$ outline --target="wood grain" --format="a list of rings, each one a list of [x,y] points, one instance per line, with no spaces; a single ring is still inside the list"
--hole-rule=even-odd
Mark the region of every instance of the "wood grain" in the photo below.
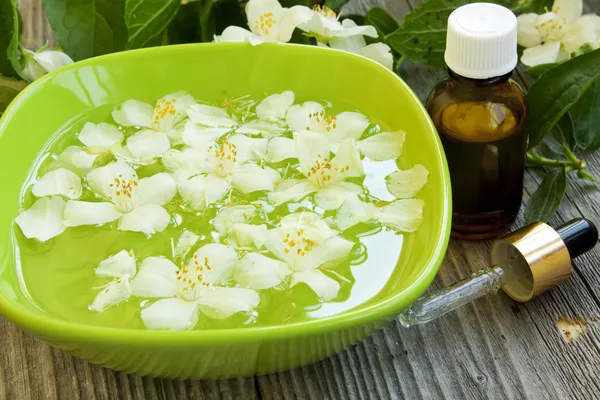
[[[118,373],[89,364],[52,348],[0,318],[0,333],[4,344],[0,352],[0,399],[256,399],[504,399],[600,399],[600,335],[596,327],[573,344],[565,344],[555,327],[555,322],[563,315],[588,319],[600,316],[600,247],[576,261],[572,280],[524,305],[514,302],[502,294],[488,296],[422,327],[405,329],[394,321],[368,339],[348,350],[321,362],[293,370],[254,378],[220,381],[190,381],[151,379]],[[440,287],[466,277],[486,264],[488,243],[451,240],[447,256],[431,289]],[[569,181],[568,196],[552,222],[557,224],[582,215],[600,225],[600,206],[596,186],[574,180]],[[55,43],[39,0],[21,1],[26,46],[35,48],[48,40]],[[401,68],[402,76],[422,99],[445,72],[405,62]],[[385,7],[400,21],[420,0],[352,0],[344,10],[348,13],[363,13],[374,5]],[[538,171],[530,170],[526,172],[525,199],[535,190],[542,179]],[[600,176],[600,154],[584,154],[593,175]],[[588,0],[585,5],[586,12],[600,12],[600,0]],[[532,81],[520,70],[515,76],[526,88]],[[519,226],[524,222],[521,214],[514,225]]]

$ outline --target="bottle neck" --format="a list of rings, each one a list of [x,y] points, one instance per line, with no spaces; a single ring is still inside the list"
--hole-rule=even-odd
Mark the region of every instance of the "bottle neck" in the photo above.
[[[448,71],[450,78],[460,83],[471,86],[476,86],[478,87],[495,85],[503,83],[509,80],[512,75],[512,71],[504,75],[483,79],[478,79],[468,78],[460,75],[448,68]]]

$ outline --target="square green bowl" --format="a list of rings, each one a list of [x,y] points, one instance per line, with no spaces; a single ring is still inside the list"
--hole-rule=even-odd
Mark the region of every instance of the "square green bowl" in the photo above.
[[[311,46],[264,44],[254,47],[246,43],[211,43],[151,48],[108,55],[80,62],[49,74],[30,85],[15,99],[0,121],[0,169],[3,186],[0,216],[0,312],[18,326],[54,346],[89,361],[110,368],[138,374],[176,378],[219,378],[259,374],[288,369],[323,359],[350,346],[369,335],[393,318],[421,295],[432,281],[443,258],[449,238],[451,211],[450,180],[443,150],[432,122],[415,94],[398,76],[366,58],[343,52]],[[430,171],[428,183],[418,196],[425,201],[424,222],[417,232],[406,235],[401,256],[388,282],[379,293],[353,309],[331,316],[297,323],[255,328],[183,331],[179,332],[121,329],[87,325],[64,320],[40,309],[29,300],[17,269],[13,221],[18,213],[22,186],[39,151],[53,134],[82,114],[100,106],[115,105],[132,98],[152,103],[167,93],[184,90],[202,100],[217,101],[225,88],[232,96],[249,94],[258,99],[264,92],[273,93],[292,89],[299,100],[326,99],[349,110],[359,110],[376,123],[408,132],[401,163],[404,168],[419,162]]]

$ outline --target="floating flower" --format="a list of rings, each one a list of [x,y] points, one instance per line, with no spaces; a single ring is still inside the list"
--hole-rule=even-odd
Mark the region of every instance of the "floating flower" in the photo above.
[[[73,63],[73,60],[65,53],[59,50],[46,50],[44,45],[44,47],[36,52],[31,51],[21,47],[21,49],[23,56],[23,72],[24,78],[31,82],[50,72],[62,67]]]
[[[305,283],[320,297],[326,301],[334,299],[338,294],[340,286],[338,282],[328,276],[320,270],[321,266],[332,261],[337,261],[348,257],[353,247],[354,243],[340,237],[316,214],[308,212],[302,212],[288,215],[281,220],[279,227],[268,231],[266,247],[278,260],[271,258],[259,253],[248,253],[237,263],[234,273],[234,279],[242,286],[257,290],[270,288],[280,284],[289,277],[291,287],[301,282]]]
[[[58,160],[70,166],[80,169],[91,169],[96,159],[99,155],[116,153],[121,148],[121,144],[124,138],[124,134],[115,126],[110,124],[104,123],[95,124],[88,121],[77,135],[78,140],[86,147],[76,146],[69,146],[58,156]]]
[[[67,226],[64,221],[63,215],[66,203],[62,198],[58,196],[52,197],[43,197],[34,202],[32,206],[27,210],[18,215],[14,222],[19,226],[25,237],[30,239],[35,238],[42,242],[46,241],[61,234],[66,230]]]
[[[193,233],[193,232],[186,230],[185,229],[178,239],[173,250],[173,259],[183,259],[200,238],[200,236]]]
[[[64,168],[58,168],[58,169],[50,171],[40,178],[32,187],[32,193],[37,197],[53,196],[58,195],[66,197],[70,199],[76,199],[82,196],[82,187],[80,177],[74,173]]]
[[[225,29],[220,36],[214,36],[215,42],[249,42],[254,45],[264,42],[287,42],[291,39],[294,29],[299,25],[309,21],[312,17],[312,12],[309,8],[302,6],[296,6],[289,8],[285,8],[276,0],[249,0],[246,6],[246,13],[248,20],[248,25],[251,31],[235,26],[231,26]]]
[[[196,251],[188,265],[182,264],[180,269],[167,259],[160,257],[148,257],[142,263],[138,273],[131,283],[132,294],[138,297],[160,299],[141,310],[141,316],[144,323],[149,329],[162,329],[177,330],[192,329],[198,321],[198,310],[208,318],[223,319],[239,312],[249,312],[258,306],[260,300],[257,292],[252,289],[224,287],[230,281],[233,269],[238,260],[237,254],[233,248],[219,244],[207,244]]]
[[[594,49],[600,45],[598,41],[600,33],[600,17],[593,15],[582,15],[583,8],[581,0],[555,0],[552,10],[541,15],[530,13],[520,15],[517,20],[518,24],[518,43],[526,48],[521,58],[521,62],[528,66],[559,62],[567,59],[584,45],[590,45]]]
[[[181,123],[187,116],[187,109],[196,102],[189,94],[178,92],[163,97],[157,101],[154,107],[149,104],[136,100],[128,100],[123,103],[120,108],[112,112],[113,119],[120,125],[128,127],[146,128],[128,137],[125,145],[116,155],[125,160],[139,164],[146,164],[151,163],[170,148],[171,141],[173,145],[181,143]]]
[[[378,42],[367,45],[365,40],[361,34],[348,37],[334,37],[326,43],[332,48],[364,56],[377,62],[391,71],[393,68],[393,56],[391,52],[391,48],[386,44]],[[356,23],[350,19],[344,19],[341,24],[344,29],[352,29],[358,27]]]
[[[133,251],[122,250],[118,253],[109,257],[101,262],[98,266],[95,271],[96,276],[114,278],[111,282],[102,287],[102,289],[97,295],[89,307],[90,311],[102,312],[111,307],[119,304],[129,299],[131,293],[130,280],[135,276],[136,270],[136,260]]]
[[[340,230],[345,230],[359,223],[376,222],[400,232],[414,232],[421,224],[423,217],[423,211],[424,201],[417,199],[407,199],[397,200],[385,206],[379,207],[372,203],[367,203],[360,201],[355,195],[347,198],[339,210],[336,218],[336,222]]]
[[[259,103],[256,108],[256,114],[258,118],[246,123],[238,128],[235,132],[252,135],[261,135],[268,138],[274,137],[280,135],[286,131],[287,127],[285,120],[288,108],[294,103],[295,95],[290,91],[286,91],[279,94],[275,94],[268,96]]]
[[[408,170],[398,170],[386,176],[386,186],[389,192],[397,198],[405,199],[414,197],[424,186],[427,181],[429,173],[427,169],[418,163],[412,168]]]
[[[266,224],[254,224],[252,223],[258,209],[255,205],[239,205],[235,206],[225,207],[219,211],[212,222],[218,233],[226,238],[228,244],[235,248],[262,248],[266,240],[267,228]]]
[[[288,179],[281,182],[274,191],[269,193],[268,198],[272,204],[277,205],[292,201],[298,201],[310,194],[314,193],[315,204],[326,210],[339,208],[348,195],[358,194],[362,192],[361,186],[343,180],[349,178],[364,176],[363,167],[355,140],[351,138],[342,140],[339,144],[336,155],[331,158],[330,153],[330,145],[324,135],[317,133],[307,132],[302,134],[294,133],[294,139],[296,152],[299,162],[299,169],[306,179]]]
[[[279,173],[270,167],[262,166],[252,162],[261,158],[266,151],[267,139],[252,139],[240,134],[223,139],[218,143],[206,149],[203,158],[204,162],[202,166],[197,166],[203,173],[179,182],[178,190],[187,205],[194,210],[202,210],[221,199],[230,189],[234,188],[244,194],[260,191],[272,191],[280,177]],[[173,173],[183,176],[190,174],[189,170],[178,172],[177,166],[189,167],[183,163],[174,163],[168,169],[175,167]]]
[[[358,26],[355,24],[344,24],[339,22],[339,17],[336,13],[326,6],[321,6],[317,5],[313,9],[312,17],[305,23],[298,26],[298,28],[313,36],[321,43],[327,43],[331,40],[337,38],[348,38],[356,36],[367,36],[377,38],[378,36],[376,29],[372,26]]]
[[[176,182],[168,173],[158,173],[147,178],[139,179],[136,173],[129,165],[122,161],[117,161],[91,171],[86,176],[87,183],[95,192],[105,198],[109,202],[97,202],[69,201],[66,205],[64,212],[66,226],[97,225],[119,220],[118,229],[121,230],[141,232],[150,234],[164,230],[170,222],[170,216],[162,205],[170,201],[176,193]]]

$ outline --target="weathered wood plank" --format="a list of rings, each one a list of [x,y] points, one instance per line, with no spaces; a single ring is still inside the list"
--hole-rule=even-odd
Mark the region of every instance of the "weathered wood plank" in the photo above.
[[[530,303],[521,306],[503,295],[488,296],[425,326],[405,329],[395,322],[351,349],[314,365],[256,378],[221,381],[189,381],[142,378],[100,368],[53,349],[0,318],[0,334],[6,344],[0,352],[0,399],[184,399],[215,398],[316,399],[481,398],[552,399],[600,397],[600,385],[595,378],[600,370],[600,342],[597,327],[576,342],[568,345],[563,342],[554,325],[556,320],[563,315],[591,318],[600,316],[600,250],[596,249],[576,262],[573,279]],[[488,243],[452,241],[446,258],[432,287],[437,288],[463,278],[485,265]],[[571,181],[567,198],[552,223],[558,223],[583,214],[600,225],[600,206],[595,199],[598,195],[594,186]],[[31,48],[37,47],[52,37],[39,0],[21,0],[25,37],[31,39]],[[422,99],[445,72],[405,62],[401,69],[402,76]],[[421,0],[354,0],[346,6],[349,13],[363,13],[373,5],[384,6],[399,20]],[[534,191],[542,179],[534,170],[526,173],[525,198]],[[584,155],[590,166],[590,172],[600,177],[600,154]],[[600,0],[588,0],[585,7],[586,11],[600,12]],[[521,225],[523,221],[521,213],[515,225]]]

